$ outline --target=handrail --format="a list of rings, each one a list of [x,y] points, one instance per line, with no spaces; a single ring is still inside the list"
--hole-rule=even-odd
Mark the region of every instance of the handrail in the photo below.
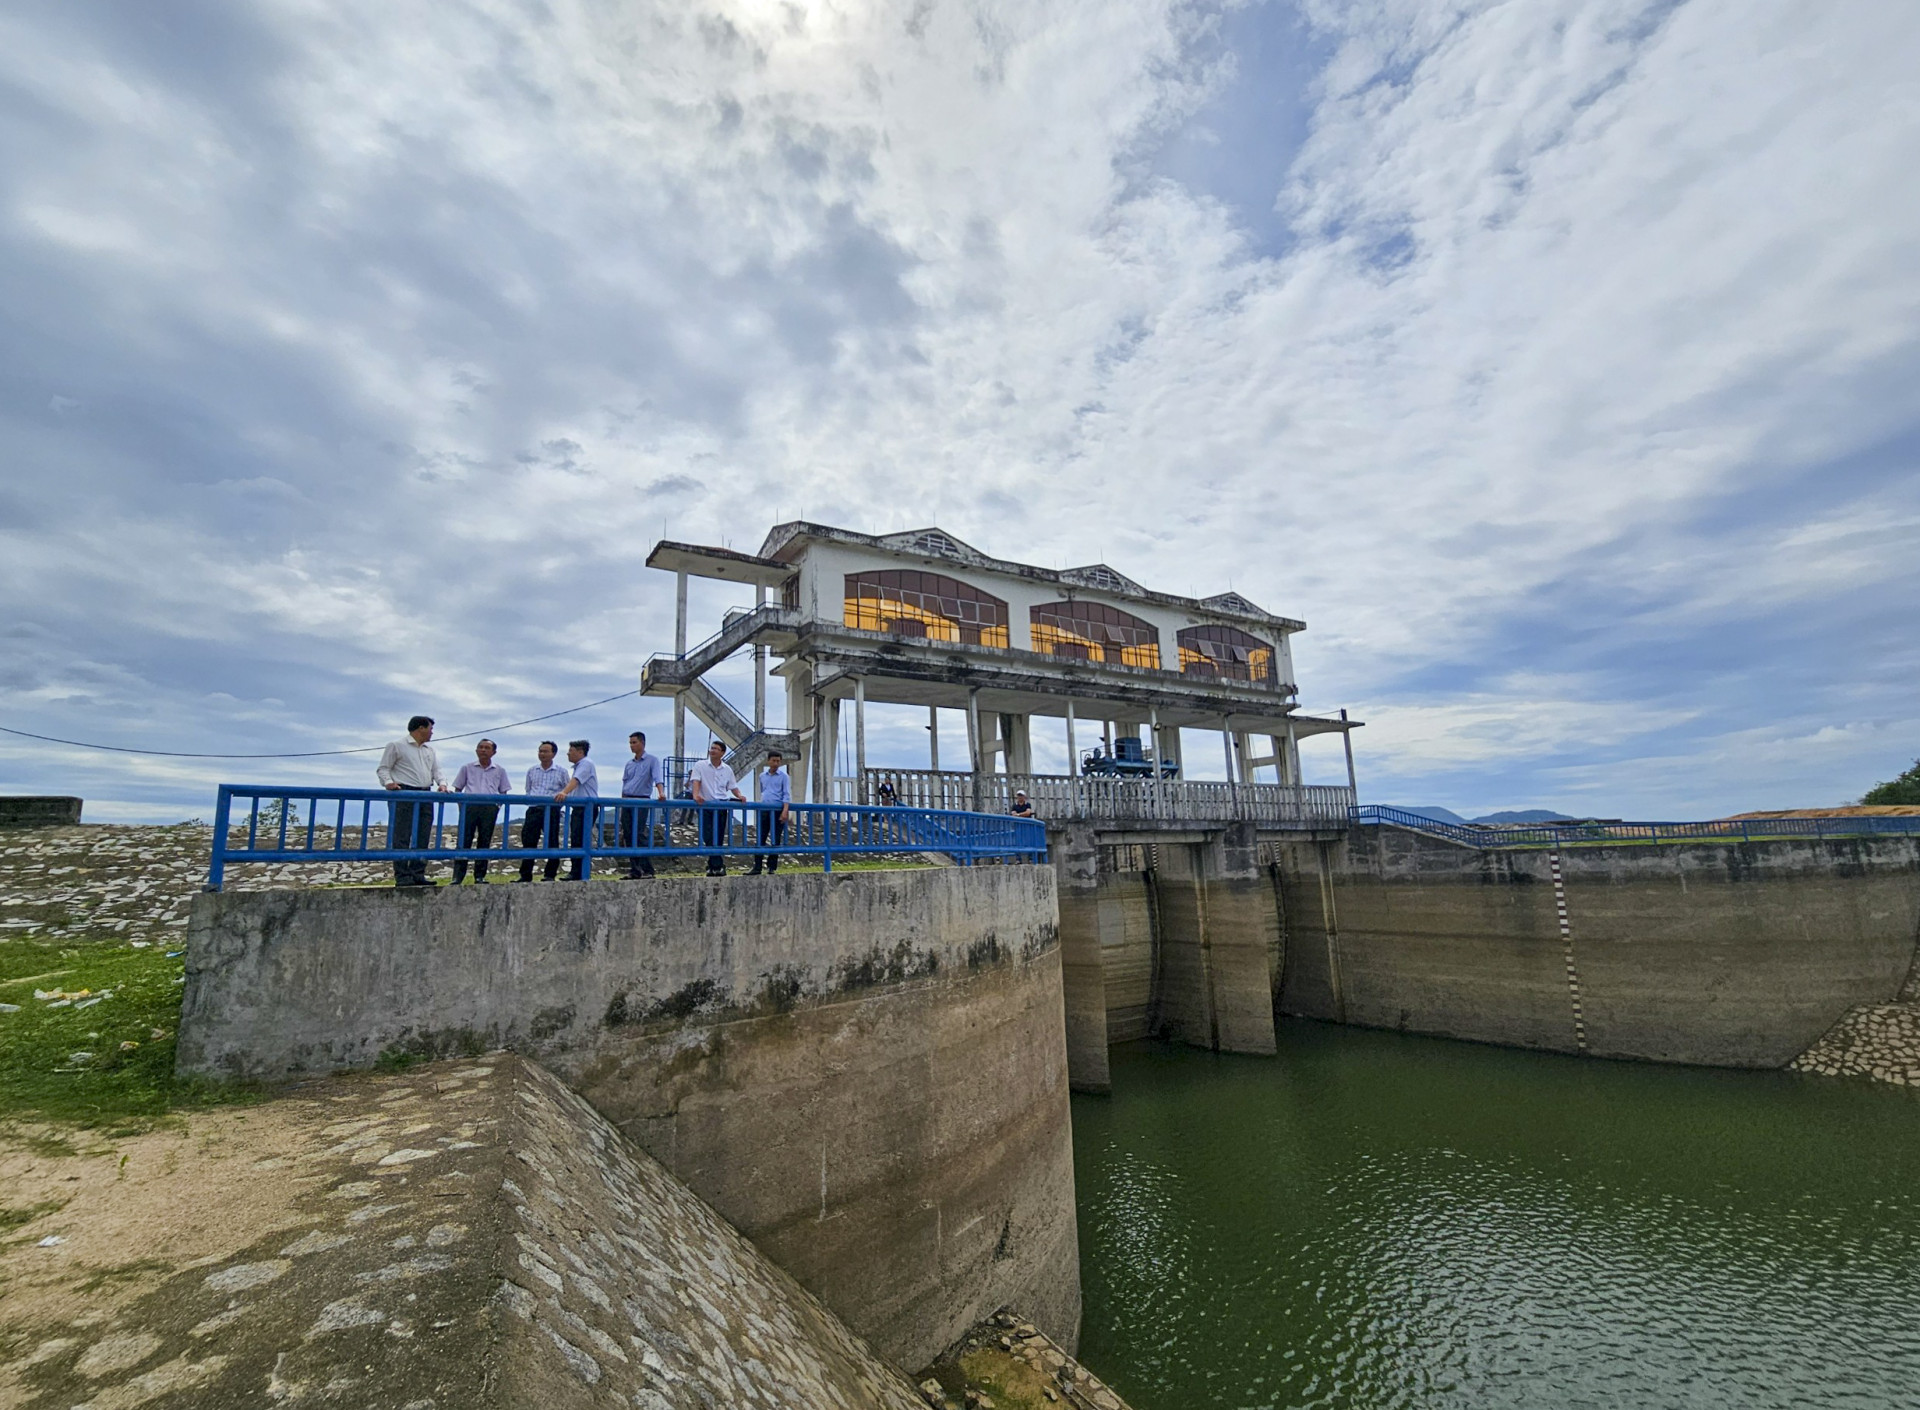
[[[873,767],[862,777],[841,777],[832,782],[837,800],[868,805],[880,801],[882,783],[891,788],[896,803],[912,806],[1006,812],[1015,789],[1024,790],[1038,815],[1053,822],[1076,820],[1153,823],[1157,825],[1246,821],[1277,830],[1345,830],[1355,796],[1345,785],[1232,784],[1225,781],[1133,777],[974,773]]]
[[[1685,822],[1576,822],[1497,826],[1451,823],[1388,806],[1364,805],[1349,811],[1354,824],[1387,824],[1441,836],[1473,847],[1560,846],[1599,842],[1675,842],[1697,840],[1754,840],[1791,837],[1834,838],[1856,836],[1920,834],[1920,817],[1859,816],[1731,819]]]
[[[1044,824],[1024,818],[944,810],[793,803],[784,838],[777,845],[759,846],[759,817],[777,811],[772,805],[630,798],[555,799],[528,795],[487,795],[423,791],[222,784],[218,792],[206,890],[220,891],[228,864],[251,862],[493,861],[580,860],[583,878],[590,878],[595,858],[819,856],[829,873],[835,856],[887,853],[941,853],[963,866],[985,861],[1045,862],[1047,849]],[[528,809],[558,809],[564,817],[560,840],[571,839],[574,817],[583,819],[579,845],[509,846],[516,812],[523,820]],[[426,847],[390,847],[388,827],[398,804],[432,808],[430,839]],[[462,813],[476,807],[496,807],[501,847],[460,847]],[[673,824],[717,816],[725,841],[675,843]]]

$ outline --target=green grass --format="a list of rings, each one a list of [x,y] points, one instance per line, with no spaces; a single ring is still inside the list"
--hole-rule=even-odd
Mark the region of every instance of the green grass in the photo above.
[[[173,1068],[181,999],[182,960],[161,948],[134,949],[116,940],[75,943],[71,939],[55,944],[16,939],[0,946],[0,1002],[18,1005],[18,1012],[0,1013],[0,1118],[55,1123],[100,1130],[107,1137],[137,1134],[175,1112],[248,1099],[253,1094],[244,1087],[176,1077]],[[52,1006],[34,997],[35,990],[111,992],[110,996],[85,1008]]]

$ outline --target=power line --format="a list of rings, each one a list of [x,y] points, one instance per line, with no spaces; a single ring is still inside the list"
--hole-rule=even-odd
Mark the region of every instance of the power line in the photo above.
[[[282,753],[202,753],[145,749],[58,738],[0,726],[0,732],[34,740],[93,750],[146,756],[191,759],[295,759],[344,756],[382,751],[384,745],[335,750]],[[456,734],[437,736],[440,740],[449,741],[482,736],[561,717],[639,695],[640,691],[636,689],[590,703],[532,718]]]

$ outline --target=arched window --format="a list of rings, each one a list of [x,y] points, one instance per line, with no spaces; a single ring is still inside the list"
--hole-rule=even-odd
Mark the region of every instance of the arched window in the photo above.
[[[884,570],[845,575],[844,619],[846,626],[904,636],[1004,648],[1010,645],[1007,603],[965,583],[946,576],[914,570]]]
[[[1235,627],[1221,625],[1204,625],[1180,630],[1177,635],[1181,672],[1186,673],[1272,684],[1274,655],[1272,645]]]
[[[1159,669],[1161,664],[1157,629],[1150,622],[1098,602],[1062,601],[1030,607],[1030,629],[1034,650],[1045,654]]]

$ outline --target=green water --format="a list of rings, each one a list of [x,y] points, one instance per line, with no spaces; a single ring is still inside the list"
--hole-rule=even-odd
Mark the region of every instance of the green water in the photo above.
[[[1140,1410],[1209,1410],[1213,1407],[1653,1407],[1920,1406],[1920,1093],[1776,1073],[1743,1073],[1589,1061],[1305,1023],[1284,1025],[1277,1060],[1233,1058],[1147,1044],[1114,1051],[1112,1098],[1073,1098],[1085,1311],[1080,1354]]]

